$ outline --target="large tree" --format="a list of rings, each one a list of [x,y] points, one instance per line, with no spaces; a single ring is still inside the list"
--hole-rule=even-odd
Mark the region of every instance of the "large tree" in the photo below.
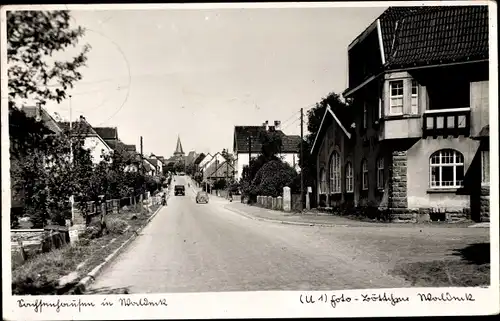
[[[90,48],[88,45],[84,45],[81,51],[76,56],[69,60],[57,60],[55,55],[78,44],[79,39],[84,35],[84,29],[80,27],[70,28],[70,11],[7,11],[7,45],[9,106],[14,107],[18,99],[30,99],[43,106],[49,99],[59,102],[66,98],[66,90],[73,87],[74,83],[82,78],[79,68],[85,65],[86,55]]]
[[[83,185],[81,181],[87,179],[85,175],[75,176],[75,172],[84,173],[88,170],[90,156],[81,147],[80,140],[54,134],[41,122],[28,117],[19,109],[27,100],[41,106],[50,100],[60,102],[66,97],[66,90],[83,77],[78,70],[85,65],[87,52],[91,48],[86,44],[71,60],[58,60],[57,54],[65,51],[68,47],[76,45],[85,32],[81,27],[74,28],[70,27],[70,15],[68,11],[7,11],[7,52],[8,74],[9,127],[10,145],[12,190],[21,190],[23,194],[25,212],[30,216],[37,227],[42,226],[48,218],[61,224],[69,196],[78,193],[78,187]],[[70,146],[72,146],[74,162],[69,159]]]
[[[343,100],[338,94],[332,92],[323,98],[312,108],[307,113],[307,127],[309,134],[306,135],[303,147],[303,159],[299,158],[299,164],[304,176],[304,186],[316,186],[316,155],[311,154],[311,149],[317,134],[320,128],[321,122],[328,104],[333,110],[339,107],[344,108],[349,105],[349,102]]]

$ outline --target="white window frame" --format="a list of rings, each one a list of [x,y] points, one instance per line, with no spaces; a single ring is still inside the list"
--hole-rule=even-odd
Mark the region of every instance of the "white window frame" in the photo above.
[[[349,193],[353,193],[354,189],[353,174],[353,167],[351,162],[347,162],[345,167],[346,173],[345,177],[346,181],[346,192]]]
[[[461,167],[464,175],[465,174],[464,159],[463,154],[455,150],[451,149],[443,149],[435,152],[430,156],[429,161],[429,185],[431,189],[450,189],[459,188],[463,187],[463,181],[457,181],[457,168]],[[437,181],[433,181],[433,177],[432,172],[433,168],[442,168],[445,167],[453,167],[453,184],[447,185],[443,185],[442,174],[442,170],[439,170],[439,176]],[[445,152],[452,152],[453,161],[449,163],[443,163],[443,157]],[[433,162],[436,158],[437,162]]]
[[[377,159],[377,187],[379,190],[383,190],[384,188],[385,183],[384,178],[384,159],[381,157]]]
[[[484,186],[489,186],[490,184],[490,159],[489,150],[485,150],[481,151],[481,185]],[[485,170],[485,164],[487,168],[486,172]]]
[[[368,166],[367,161],[368,160],[364,159],[362,161],[362,190],[368,190]]]
[[[414,79],[412,79],[411,82],[411,114],[416,115],[419,113],[419,86],[418,82]],[[413,91],[414,87],[416,89],[416,93],[414,95]]]
[[[331,193],[341,193],[341,173],[340,154],[336,151],[334,151],[331,156],[330,161],[330,189]]]
[[[389,111],[390,115],[402,115],[404,112],[404,80],[393,80],[389,82]],[[397,95],[393,95],[392,93],[393,85],[396,84],[401,84],[401,94]],[[401,99],[401,105],[393,105],[393,101],[396,99]],[[401,111],[399,112],[395,112],[394,113],[393,108],[397,108],[396,107],[401,109]]]

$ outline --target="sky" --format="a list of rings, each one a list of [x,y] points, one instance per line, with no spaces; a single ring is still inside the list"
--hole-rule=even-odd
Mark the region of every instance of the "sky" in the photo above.
[[[285,134],[300,134],[299,109],[307,110],[331,92],[341,93],[347,85],[347,46],[387,8],[333,8],[241,9],[87,10],[71,11],[73,24],[86,28],[86,33],[79,43],[91,45],[86,67],[81,69],[83,77],[70,92],[73,97],[58,104],[53,103],[46,106],[50,113],[56,113],[64,119],[76,119],[82,114],[94,126],[117,127],[119,138],[125,143],[138,145],[142,135],[144,152],[170,157],[173,153],[179,135],[186,155],[191,150],[214,153],[225,148],[232,150],[234,125],[259,125],[266,121],[281,120]],[[64,53],[69,56],[74,52],[70,50]]]

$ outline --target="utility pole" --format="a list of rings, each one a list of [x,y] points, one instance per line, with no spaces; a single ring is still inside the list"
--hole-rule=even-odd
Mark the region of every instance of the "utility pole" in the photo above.
[[[143,147],[143,138],[144,137],[140,136],[140,147],[141,165],[141,172],[144,177],[145,175],[144,164]],[[145,180],[143,183],[143,194],[145,191]]]
[[[72,103],[71,99],[72,97],[70,94],[69,96],[69,131],[70,149],[70,163],[72,166],[73,162],[73,154],[72,139],[73,135],[72,130]]]
[[[300,113],[300,133],[301,137],[300,146],[300,158],[302,165],[300,169],[301,193],[301,200],[303,206],[304,189],[304,185],[303,166],[304,161],[303,156],[303,108],[301,108]]]
[[[250,166],[251,161],[252,145],[252,139],[251,132],[248,138],[249,144],[249,168]]]

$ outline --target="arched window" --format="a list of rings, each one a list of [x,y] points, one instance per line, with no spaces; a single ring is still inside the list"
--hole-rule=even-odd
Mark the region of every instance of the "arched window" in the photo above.
[[[346,171],[345,175],[346,179],[346,192],[351,193],[353,192],[353,170],[351,162],[347,162],[345,171]]]
[[[379,189],[383,189],[384,187],[384,159],[382,158],[378,158],[377,161],[377,188]]]
[[[430,188],[458,188],[463,186],[464,172],[464,157],[460,152],[450,149],[438,150],[430,156]]]
[[[341,191],[341,180],[340,182],[341,177],[340,160],[340,156],[338,152],[334,151],[332,154],[330,161],[330,189],[332,193],[340,193]]]
[[[325,170],[322,168],[320,171],[320,194],[324,194],[327,193],[327,180]]]
[[[368,188],[368,170],[367,161],[368,160],[364,159],[362,161],[362,188],[363,190],[367,190]]]

